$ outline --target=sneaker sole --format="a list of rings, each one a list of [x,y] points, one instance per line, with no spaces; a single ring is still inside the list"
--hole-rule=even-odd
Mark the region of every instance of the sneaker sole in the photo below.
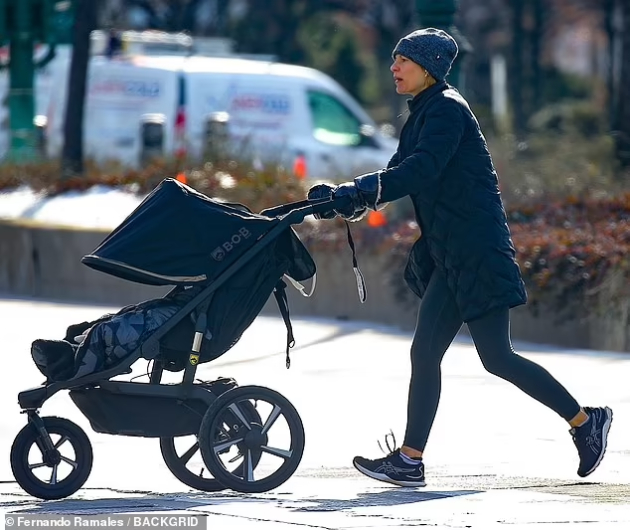
[[[375,473],[365,468],[354,462],[353,463],[354,467],[360,472],[365,475],[369,477],[380,481],[389,483],[404,487],[423,487],[427,484],[423,481],[412,481],[396,480],[391,478],[384,474]]]
[[[589,475],[595,471],[600,464],[604,457],[607,446],[607,439],[613,418],[613,411],[608,407],[604,407],[607,414],[607,418],[602,428],[602,450],[598,458],[593,466],[586,472],[579,476],[584,477]]]

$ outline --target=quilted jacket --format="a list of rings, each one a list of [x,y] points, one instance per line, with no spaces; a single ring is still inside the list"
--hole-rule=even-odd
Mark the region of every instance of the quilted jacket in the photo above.
[[[476,118],[466,102],[456,89],[444,82],[439,82],[408,101],[410,113],[402,131],[398,147],[387,168],[379,172],[380,190],[380,203],[386,203],[410,195],[422,235],[412,247],[404,274],[405,280],[415,294],[422,298],[432,273],[436,267],[442,271],[456,299],[463,321],[467,322],[501,306],[513,307],[527,303],[527,293],[515,255],[515,251],[500,194],[497,175],[487,145]]]

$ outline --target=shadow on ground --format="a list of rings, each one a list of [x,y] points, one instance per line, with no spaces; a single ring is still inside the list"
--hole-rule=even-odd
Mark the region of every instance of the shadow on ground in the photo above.
[[[46,514],[108,514],[130,512],[180,511],[211,507],[229,503],[241,503],[274,504],[281,508],[299,512],[336,512],[361,508],[381,506],[396,506],[473,494],[482,492],[481,490],[433,491],[414,489],[386,489],[358,494],[355,498],[342,499],[307,497],[291,494],[244,494],[233,492],[204,493],[188,492],[177,494],[158,494],[147,492],[87,488],[80,491],[82,495],[97,496],[101,498],[76,498],[47,501],[35,499],[25,494],[14,493],[10,495],[19,499],[3,502],[1,499],[7,495],[0,493],[0,509],[13,513]]]

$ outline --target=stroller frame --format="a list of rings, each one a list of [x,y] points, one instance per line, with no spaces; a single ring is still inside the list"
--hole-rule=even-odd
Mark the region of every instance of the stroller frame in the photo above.
[[[301,223],[306,216],[329,211],[344,205],[348,199],[325,198],[290,203],[263,211],[261,215],[280,218],[279,222],[205,288],[181,308],[125,359],[113,367],[72,380],[53,382],[18,393],[18,402],[22,413],[27,415],[27,424],[17,436],[12,447],[11,460],[14,474],[19,484],[29,493],[43,499],[56,499],[66,497],[77,491],[88,478],[92,461],[91,447],[84,432],[75,424],[62,418],[40,416],[39,410],[48,399],[62,390],[76,390],[88,392],[98,388],[115,395],[128,397],[169,398],[180,403],[190,399],[203,402],[207,406],[198,439],[204,462],[215,478],[195,480],[184,473],[174,470],[167,459],[167,466],[179,479],[195,488],[208,491],[217,491],[228,487],[237,491],[252,492],[267,491],[276,487],[288,479],[299,465],[303,449],[304,439],[303,428],[297,412],[285,398],[272,390],[254,386],[229,388],[220,392],[213,391],[212,384],[194,384],[206,323],[206,311],[216,290],[220,287],[291,225]],[[291,451],[293,460],[280,474],[257,481],[242,469],[230,472],[218,460],[217,451],[211,448],[218,441],[212,438],[217,422],[221,423],[221,416],[234,409],[238,400],[255,399],[261,394],[266,401],[276,407],[283,406],[288,412],[287,423],[294,423],[291,434],[296,439],[297,447]],[[29,447],[36,444],[42,453],[44,465],[53,466],[64,459],[50,436],[51,426],[56,433],[66,437],[71,434],[77,438],[80,446],[87,441],[89,450],[84,451],[89,465],[65,486],[34,484],[32,478],[24,476],[25,471],[20,467],[25,441],[30,441]],[[160,340],[195,309],[199,309],[194,325],[194,334],[181,382],[176,384],[161,384],[164,367],[160,361]],[[142,357],[154,361],[148,382],[110,381],[112,377],[132,373],[131,366]],[[251,434],[254,425],[259,441],[266,443],[265,427],[258,425],[260,418],[256,412],[248,409],[247,414],[235,414]],[[149,437],[157,436],[144,432],[135,432],[130,435]],[[211,424],[216,425],[211,433],[205,432]],[[171,437],[192,434],[186,433],[171,433]],[[255,456],[248,463],[257,464]],[[162,443],[165,436],[158,434]]]

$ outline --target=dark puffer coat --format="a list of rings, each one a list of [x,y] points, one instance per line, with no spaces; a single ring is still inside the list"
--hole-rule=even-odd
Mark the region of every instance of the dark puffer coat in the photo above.
[[[485,139],[474,115],[459,92],[445,82],[438,82],[409,101],[410,114],[403,128],[398,148],[387,168],[380,173],[380,202],[385,203],[410,195],[422,235],[412,248],[404,274],[406,282],[416,295],[422,297],[435,266],[442,271],[456,299],[464,322],[474,319],[495,308],[512,307],[526,303],[527,294],[515,256],[515,252],[499,190],[498,180]]]

